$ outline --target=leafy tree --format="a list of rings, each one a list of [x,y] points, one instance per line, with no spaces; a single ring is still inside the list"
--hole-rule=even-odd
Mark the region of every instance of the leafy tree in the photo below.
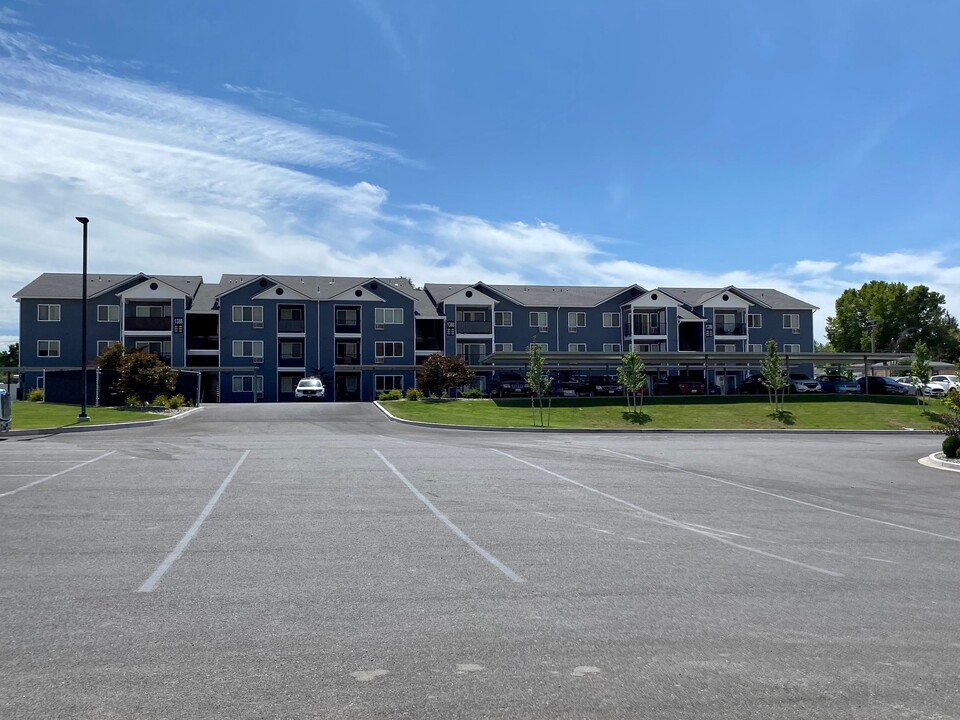
[[[943,360],[954,360],[960,353],[960,330],[955,319],[944,309],[945,297],[923,285],[908,288],[904,283],[893,283],[882,281],[870,281],[858,289],[846,289],[837,300],[835,315],[827,319],[826,334],[834,349],[839,352],[859,352],[874,349],[879,352],[895,352],[920,340],[926,344],[932,357]]]
[[[637,414],[637,395],[640,394],[640,407],[642,411],[643,396],[642,391],[646,386],[647,380],[645,372],[645,365],[642,359],[637,353],[630,351],[622,356],[622,365],[618,369],[618,382],[623,385],[627,396],[628,409],[632,408],[633,412]]]
[[[475,376],[473,371],[469,369],[464,359],[459,357],[450,357],[437,353],[428,357],[417,373],[417,386],[426,396],[435,395],[440,396],[443,392],[468,384]]]
[[[766,342],[766,355],[761,362],[761,381],[768,390],[768,396],[774,412],[779,413],[783,412],[783,398],[788,382],[786,369],[783,360],[777,350],[777,342],[772,339]]]
[[[534,342],[529,345],[528,351],[529,355],[528,366],[525,379],[531,390],[531,407],[533,418],[533,424],[536,425],[536,416],[535,405],[539,405],[540,427],[544,427],[543,395],[548,395],[548,407],[547,424],[549,424],[549,412],[552,400],[550,393],[552,380],[545,370],[545,363],[541,347],[538,343]]]
[[[830,353],[835,352],[834,348],[830,342],[824,343],[814,340],[814,352],[821,353]]]
[[[110,389],[113,393],[121,398],[135,397],[150,404],[158,396],[170,395],[175,389],[179,372],[168,365],[155,354],[142,350],[129,350],[120,343],[116,343],[103,351],[94,363],[102,370],[109,371],[117,375]]]
[[[15,368],[19,367],[19,343],[13,343],[8,346],[8,350],[4,351],[0,351],[0,368]]]
[[[929,381],[932,373],[928,350],[926,344],[919,340],[914,347],[914,359],[911,365],[911,374],[918,386],[917,400],[919,405],[926,404],[923,388]]]

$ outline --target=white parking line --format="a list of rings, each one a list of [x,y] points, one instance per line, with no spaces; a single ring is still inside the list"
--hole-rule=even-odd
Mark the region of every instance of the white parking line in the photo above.
[[[470,538],[445,515],[439,510],[408,480],[404,477],[402,473],[385,458],[377,449],[372,450],[392,472],[395,476],[399,478],[416,497],[429,508],[434,515],[471,548],[499,570],[513,582],[522,583],[526,581],[502,562]]]
[[[13,495],[29,488],[40,484],[84,466],[97,461],[112,454],[117,451],[112,450],[89,460],[82,462],[71,467],[50,475],[41,477],[41,479],[32,482],[25,485],[0,494],[0,498]]]
[[[756,554],[834,577],[843,577],[843,574],[770,553],[731,541],[714,533],[699,529],[690,525],[653,512],[615,496],[579,482],[497,449],[493,448],[493,451],[521,463],[588,491],[599,495],[637,511],[658,522],[708,538],[720,543]]]
[[[696,477],[731,486],[828,512],[857,519],[913,532],[956,542],[960,542],[960,538],[924,530],[913,527],[856,514],[801,500],[748,485],[716,477],[664,463],[649,460],[604,448],[599,448],[605,452],[647,464],[672,470]]]
[[[169,569],[182,555],[188,545],[198,532],[202,524],[209,515],[249,454],[251,450],[246,450],[206,505],[187,532],[180,541],[176,547],[141,586],[137,592],[152,592],[156,587],[163,576]]]

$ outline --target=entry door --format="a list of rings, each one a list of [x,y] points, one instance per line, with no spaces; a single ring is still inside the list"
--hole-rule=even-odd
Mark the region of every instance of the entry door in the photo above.
[[[338,373],[336,376],[336,400],[341,401],[356,401],[360,400],[360,373]]]

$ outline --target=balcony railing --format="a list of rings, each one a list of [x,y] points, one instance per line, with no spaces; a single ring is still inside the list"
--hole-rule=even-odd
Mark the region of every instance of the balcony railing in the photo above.
[[[335,324],[335,333],[360,333],[360,323],[354,323],[352,324]]]
[[[341,365],[356,365],[360,364],[359,354],[345,354],[341,355],[337,355],[335,360],[336,364]]]
[[[485,355],[481,353],[465,353],[458,356],[464,360],[467,365],[480,365],[482,360]]]
[[[636,324],[635,329],[632,333],[631,331],[634,327],[628,322],[625,327],[627,335],[644,336],[666,336],[667,334],[665,326],[651,326],[645,323]]]
[[[278,320],[278,332],[283,333],[304,333],[305,329],[305,324],[304,320]]]
[[[747,336],[747,331],[745,324],[738,324],[732,325],[726,324],[724,325],[717,325],[715,328],[715,335],[720,336]]]
[[[125,318],[124,325],[125,331],[165,331],[170,332],[172,329],[172,318],[168,316],[166,317],[138,317],[133,316]]]
[[[492,321],[457,321],[457,334],[492,334]]]
[[[212,337],[197,337],[188,339],[187,351],[196,350],[219,350],[219,342],[216,336]]]

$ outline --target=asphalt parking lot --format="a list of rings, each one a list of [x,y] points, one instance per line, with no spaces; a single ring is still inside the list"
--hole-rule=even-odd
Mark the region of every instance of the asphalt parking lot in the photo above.
[[[960,712],[960,474],[925,468],[916,461],[939,447],[937,435],[527,434],[426,429],[390,423],[370,404],[212,406],[165,426],[3,440],[0,453],[0,718],[958,718]]]

